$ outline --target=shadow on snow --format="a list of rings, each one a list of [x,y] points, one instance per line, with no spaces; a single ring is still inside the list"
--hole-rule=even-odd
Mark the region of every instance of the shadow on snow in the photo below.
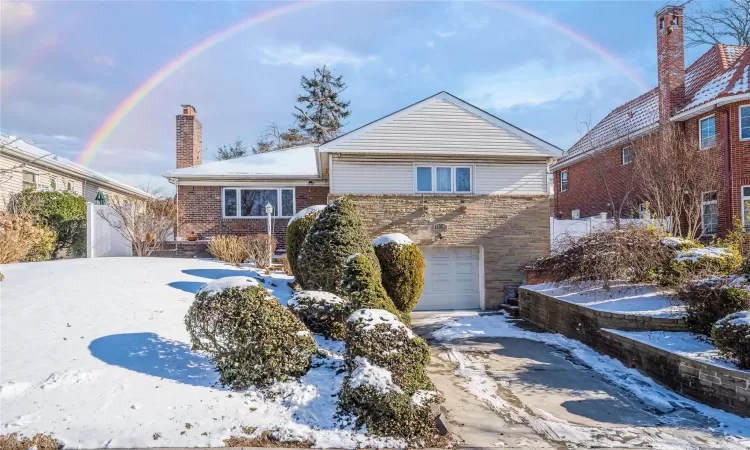
[[[105,363],[156,377],[169,379],[189,385],[209,387],[214,385],[218,379],[218,375],[210,361],[204,356],[192,351],[188,344],[163,338],[154,333],[127,333],[104,336],[93,340],[88,347],[91,354]]]
[[[189,281],[177,281],[168,283],[168,286],[193,294],[197,293],[203,285],[203,282]]]
[[[242,276],[246,276],[250,277],[257,276],[256,272],[237,269],[187,269],[182,271],[185,274],[203,278],[212,279],[214,280],[226,277]]]

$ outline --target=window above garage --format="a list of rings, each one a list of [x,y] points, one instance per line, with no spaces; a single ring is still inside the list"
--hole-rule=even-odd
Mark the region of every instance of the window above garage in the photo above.
[[[414,188],[416,193],[461,194],[468,194],[473,192],[472,170],[472,166],[446,165],[425,165],[419,164],[415,166],[415,184]]]

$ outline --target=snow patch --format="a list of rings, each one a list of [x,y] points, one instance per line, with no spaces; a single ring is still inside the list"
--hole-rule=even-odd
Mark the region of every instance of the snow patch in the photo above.
[[[676,262],[690,261],[694,263],[703,258],[718,258],[731,257],[732,253],[729,249],[721,247],[705,247],[703,248],[692,248],[685,251],[679,251],[677,255],[674,259]]]
[[[750,326],[750,311],[742,311],[734,313],[728,315],[716,323],[716,327],[722,327],[727,325],[736,326]]]
[[[397,317],[394,314],[382,309],[361,309],[354,312],[349,316],[347,321],[350,323],[360,321],[365,324],[364,330],[372,330],[378,325],[384,324],[393,329],[402,330],[406,331],[409,338],[415,337],[414,332]]]
[[[198,294],[205,294],[209,297],[211,297],[222,292],[227,289],[234,288],[248,288],[256,286],[259,286],[259,282],[254,279],[244,276],[231,276],[218,279],[207,283],[202,286],[198,292]]]
[[[414,243],[410,238],[403,234],[399,233],[392,233],[379,236],[372,241],[372,245],[376,247],[385,245],[389,244],[404,245],[412,244]]]
[[[680,247],[686,244],[691,243],[691,241],[680,237],[674,237],[670,236],[668,237],[661,238],[660,242],[664,245],[668,247]]]
[[[386,369],[372,364],[365,357],[356,357],[355,362],[357,366],[352,372],[349,382],[349,387],[356,388],[363,386],[369,386],[377,390],[377,392],[384,394],[392,392],[403,395],[403,391],[392,380],[392,373]]]
[[[417,390],[411,397],[412,404],[419,406],[423,406],[431,400],[439,395],[439,393],[435,391],[421,390]]]
[[[7,382],[0,386],[0,398],[7,399],[19,396],[32,387],[31,383],[23,382]]]
[[[291,225],[294,222],[309,215],[323,210],[327,205],[313,205],[299,211],[291,217],[289,221],[287,226]]]
[[[83,383],[88,384],[94,381],[99,377],[99,373],[97,371],[89,370],[71,370],[69,371],[52,373],[39,387],[39,389],[55,389],[66,385]]]
[[[322,291],[298,291],[288,300],[287,305],[291,307],[295,306],[299,303],[299,299],[303,297],[311,297],[314,301],[325,304],[342,304],[347,302],[334,294],[328,292]]]

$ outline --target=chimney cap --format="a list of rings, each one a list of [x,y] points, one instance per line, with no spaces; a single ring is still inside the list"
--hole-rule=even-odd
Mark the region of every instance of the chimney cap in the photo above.
[[[684,5],[665,5],[665,6],[661,8],[655,12],[655,17],[658,17],[666,13],[670,13],[677,12],[681,14],[684,11],[685,7]]]
[[[186,104],[182,104],[181,106],[183,109],[183,114],[189,115],[193,115],[197,113],[196,109],[192,105]]]

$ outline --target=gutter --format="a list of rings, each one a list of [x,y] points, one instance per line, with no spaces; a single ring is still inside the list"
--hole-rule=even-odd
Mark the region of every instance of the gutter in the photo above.
[[[670,121],[683,121],[704,113],[709,112],[715,107],[721,106],[730,103],[750,99],[750,93],[746,93],[744,94],[737,94],[730,96],[720,97],[709,102],[700,105],[694,109],[682,112],[675,115],[670,118]]]

